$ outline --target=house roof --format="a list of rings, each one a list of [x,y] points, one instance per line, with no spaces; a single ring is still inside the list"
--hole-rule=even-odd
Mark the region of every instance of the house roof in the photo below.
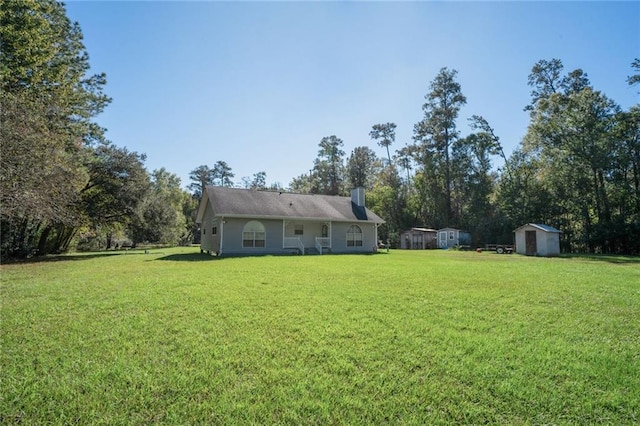
[[[384,223],[384,220],[366,208],[358,206],[352,202],[350,197],[309,194],[301,194],[272,191],[263,191],[212,186],[207,186],[202,201],[208,200],[217,216],[289,219],[303,219],[343,221],[365,221],[375,223]],[[204,211],[201,204],[197,219],[200,223]]]
[[[529,223],[528,223],[517,228],[514,232],[515,232],[527,226],[531,226],[539,229],[546,232],[553,233],[561,233],[563,232],[551,226],[543,224]]]

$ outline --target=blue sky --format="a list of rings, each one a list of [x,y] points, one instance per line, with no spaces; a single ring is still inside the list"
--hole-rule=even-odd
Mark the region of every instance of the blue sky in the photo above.
[[[232,167],[236,181],[265,170],[268,183],[277,182],[286,187],[293,177],[310,172],[322,136],[336,135],[344,141],[347,156],[357,146],[365,145],[384,155],[368,135],[373,124],[391,121],[397,123],[395,150],[411,142],[414,124],[423,117],[422,106],[431,81],[442,67],[455,68],[468,105],[461,110],[458,126],[463,136],[471,132],[466,120],[473,114],[484,115],[500,138],[508,156],[517,147],[526,131],[529,115],[522,109],[530,100],[527,78],[533,64],[541,59],[561,58],[567,71],[582,67],[594,86],[625,108],[639,102],[638,89],[625,84],[633,58],[640,56],[640,2],[160,2],[70,1],[66,5],[69,18],[80,23],[93,72],[107,73],[106,93],[114,100],[97,119],[113,143],[147,155],[146,167],[150,171],[163,167],[179,176],[186,188],[189,172],[199,165],[225,161]]]

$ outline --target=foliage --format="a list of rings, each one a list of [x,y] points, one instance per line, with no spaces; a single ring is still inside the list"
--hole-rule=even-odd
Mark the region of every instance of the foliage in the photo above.
[[[193,223],[186,223],[191,212],[186,206],[193,205],[192,198],[189,194],[181,189],[179,177],[162,168],[153,172],[151,176],[150,190],[136,212],[135,219],[129,229],[129,235],[134,243],[148,242],[159,243],[167,245],[187,244],[192,241],[192,234]]]
[[[369,134],[372,139],[377,141],[378,145],[385,148],[387,152],[388,160],[388,165],[391,165],[391,157],[389,149],[390,145],[394,144],[395,138],[395,131],[396,127],[397,127],[395,123],[388,122],[383,124],[377,124],[373,125],[372,130]]]
[[[242,180],[244,188],[258,190],[263,190],[267,189],[266,178],[266,172],[262,171],[256,173],[251,177],[243,177]]]
[[[201,200],[205,188],[209,185],[213,185],[214,181],[214,170],[205,165],[201,165],[191,171],[189,177],[192,182],[188,185],[188,189],[192,191],[194,197]]]
[[[631,64],[632,68],[634,69],[635,73],[627,78],[627,81],[629,85],[638,85],[640,82],[640,58],[635,58]]]
[[[232,171],[231,167],[224,161],[217,161],[214,165],[212,172],[212,179],[215,184],[216,178],[218,181],[218,185],[226,187],[233,187],[233,182],[231,179],[236,176]]]
[[[120,424],[180,423],[251,424],[527,424],[636,423],[640,413],[640,364],[638,357],[640,326],[637,257],[603,256],[548,259],[446,251],[393,251],[389,254],[367,255],[274,257],[220,259],[198,254],[196,249],[159,249],[148,254],[135,250],[120,254],[112,252],[59,257],[43,262],[2,265],[0,359],[4,383],[0,401],[3,424],[97,423]]]
[[[637,192],[632,189],[638,174],[634,172],[637,156],[637,127],[633,123],[634,109],[624,114],[612,100],[592,87],[582,70],[575,70],[563,76],[561,60],[550,61],[540,61],[533,69],[529,80],[532,85],[531,122],[523,148],[538,165],[536,174],[553,207],[547,211],[547,222],[564,230],[564,247],[571,251],[639,253],[640,245],[630,242],[639,238],[635,225],[639,216]]]
[[[474,244],[512,242],[512,230],[526,222],[544,222],[562,229],[562,250],[568,252],[640,254],[640,105],[622,110],[614,101],[592,86],[585,71],[578,69],[566,73],[560,58],[535,62],[527,79],[531,92],[529,127],[517,149],[507,158],[496,132],[482,115],[470,117],[471,132],[463,136],[456,120],[466,101],[454,69],[442,68],[431,82],[422,109],[425,117],[413,126],[413,143],[391,152],[395,139],[396,123],[374,124],[368,136],[387,152],[384,163],[367,146],[358,146],[346,160],[343,141],[334,135],[322,138],[311,171],[293,179],[288,190],[344,196],[352,186],[366,186],[368,203],[387,223],[379,229],[382,238],[395,242],[403,229],[414,226],[463,228],[471,232]],[[51,0],[25,0],[0,3],[0,123],[0,250],[2,257],[25,257],[65,251],[77,240],[88,246],[110,247],[116,239],[184,244],[199,238],[196,222],[197,204],[206,185],[234,186],[232,168],[223,160],[211,166],[202,165],[191,171],[189,188],[193,196],[180,189],[177,177],[162,169],[149,174],[144,167],[145,156],[116,146],[104,138],[104,130],[93,120],[111,101],[103,92],[105,74],[92,75],[79,26],[66,18],[64,5]],[[279,184],[267,185],[265,171],[241,179],[245,188],[283,190]],[[632,74],[626,79],[629,85],[639,84],[640,59],[631,61]],[[493,166],[498,156],[503,163],[500,169]]]
[[[370,188],[375,177],[380,172],[381,166],[376,154],[373,150],[365,146],[359,146],[354,149],[347,160],[346,171],[348,181],[352,188],[361,187],[369,189]]]
[[[329,195],[340,195],[345,193],[344,183],[345,181],[345,174],[344,157],[345,153],[342,149],[344,142],[339,138],[333,135],[327,137],[323,137],[320,141],[318,155],[314,162],[313,174],[310,178],[311,188],[310,192]]]
[[[634,106],[625,112],[604,94],[593,88],[584,70],[578,69],[565,73],[561,59],[539,60],[533,67],[528,79],[531,89],[531,103],[524,108],[530,112],[531,122],[520,146],[508,158],[495,131],[484,117],[475,114],[469,119],[472,133],[461,135],[456,122],[460,108],[466,101],[456,80],[456,71],[443,68],[431,84],[423,110],[426,117],[414,126],[414,143],[397,150],[392,164],[388,151],[389,167],[378,170],[370,181],[368,204],[388,222],[380,230],[381,237],[388,238],[411,226],[444,227],[449,225],[471,231],[473,245],[513,242],[513,229],[525,223],[533,222],[548,223],[562,230],[562,251],[570,252],[640,253],[640,236],[637,225],[640,221],[640,107]],[[388,149],[394,138],[384,136],[385,125],[376,125],[370,135]],[[363,183],[362,174],[355,174],[358,169],[348,163],[352,182]],[[407,178],[399,179],[395,166],[402,169]],[[494,168],[494,160],[498,157],[503,161],[501,168]],[[637,79],[631,76],[627,83],[637,85]],[[638,69],[637,58],[631,66]]]
[[[2,205],[2,256],[28,255],[36,251],[64,249],[73,234],[73,230],[83,222],[80,191],[89,179],[89,173],[85,166],[95,144],[104,143],[103,130],[91,120],[111,101],[101,90],[106,81],[104,74],[87,75],[89,69],[88,56],[82,43],[82,34],[78,25],[69,22],[62,4],[52,1],[26,1],[0,3],[0,33],[2,40],[0,55],[0,97],[2,126],[0,126],[2,174],[0,193]]]
[[[414,140],[416,144],[417,162],[423,171],[431,169],[421,175],[428,180],[427,185],[440,192],[438,198],[442,200],[443,204],[438,206],[440,222],[454,226],[460,224],[460,216],[454,212],[452,202],[454,187],[454,173],[451,155],[451,151],[454,143],[459,137],[456,122],[460,108],[466,104],[466,97],[462,94],[460,85],[456,80],[457,70],[450,70],[445,67],[441,69],[430,85],[430,92],[424,97],[427,101],[423,106],[424,118],[414,126]]]

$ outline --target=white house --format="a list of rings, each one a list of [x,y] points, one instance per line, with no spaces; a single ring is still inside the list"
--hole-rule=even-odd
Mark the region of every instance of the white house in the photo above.
[[[541,256],[555,256],[560,254],[560,235],[561,231],[551,226],[542,224],[528,223],[516,229],[515,233],[516,253],[528,255]]]
[[[370,253],[377,250],[378,236],[378,226],[385,221],[365,207],[365,193],[363,188],[353,189],[350,197],[254,190],[207,186],[203,194],[195,222],[201,225],[201,251],[221,255],[244,255],[277,254]]]

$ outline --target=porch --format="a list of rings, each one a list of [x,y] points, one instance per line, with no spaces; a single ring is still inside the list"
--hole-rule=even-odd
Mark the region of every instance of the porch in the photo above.
[[[297,220],[282,220],[282,233],[283,249],[291,249],[296,250],[301,254],[326,254],[331,252],[332,245],[331,241],[332,229],[332,222],[324,222]]]

